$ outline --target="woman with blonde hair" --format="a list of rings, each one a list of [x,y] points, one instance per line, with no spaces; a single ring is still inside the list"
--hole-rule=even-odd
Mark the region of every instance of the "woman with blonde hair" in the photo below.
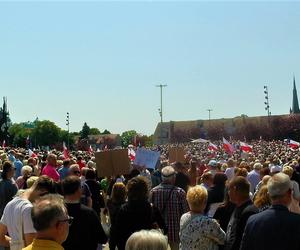
[[[256,195],[254,199],[254,204],[259,210],[259,212],[261,212],[265,210],[271,206],[271,201],[268,192],[267,185],[263,185],[259,190]]]
[[[180,240],[180,249],[185,250],[194,249],[203,250],[208,249],[213,250],[217,250],[219,245],[223,245],[225,238],[225,232],[221,228],[217,221],[204,215],[204,210],[206,206],[207,198],[207,190],[200,186],[196,186],[190,188],[187,193],[187,200],[190,208],[190,212],[183,214],[180,221],[180,230],[179,234]]]

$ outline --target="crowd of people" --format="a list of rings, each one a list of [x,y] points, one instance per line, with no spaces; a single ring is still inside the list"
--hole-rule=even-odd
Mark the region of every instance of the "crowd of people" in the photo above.
[[[236,250],[271,249],[286,250],[300,249],[300,240],[298,236],[300,229],[300,190],[300,149],[291,148],[283,141],[260,141],[252,141],[252,151],[246,153],[240,150],[238,142],[232,142],[235,150],[231,155],[223,149],[221,143],[214,142],[220,149],[210,151],[206,143],[192,143],[155,146],[150,149],[160,151],[161,157],[155,169],[147,169],[143,166],[133,166],[129,173],[116,176],[98,176],[94,155],[89,152],[73,151],[67,158],[62,152],[54,150],[50,152],[28,150],[20,148],[5,148],[0,151],[0,169],[1,173],[0,186],[0,249],[22,250],[55,249],[79,249],[96,250],[105,248],[122,250],[151,249],[163,250],[214,249]],[[185,162],[168,162],[169,147],[185,147]]]

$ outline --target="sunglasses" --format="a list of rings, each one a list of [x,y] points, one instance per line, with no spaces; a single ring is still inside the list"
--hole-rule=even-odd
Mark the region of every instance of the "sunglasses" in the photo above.
[[[58,222],[63,222],[61,223],[66,222],[69,224],[70,227],[72,223],[74,219],[74,218],[70,216],[67,217],[69,218],[62,220],[58,220]]]

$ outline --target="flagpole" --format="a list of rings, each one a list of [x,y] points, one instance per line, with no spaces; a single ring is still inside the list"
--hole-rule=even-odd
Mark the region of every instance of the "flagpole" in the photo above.
[[[68,149],[70,149],[69,136],[69,123],[70,125],[69,120],[70,122],[69,117],[69,112],[67,112],[66,124],[68,128],[68,136],[67,140],[68,144]]]
[[[160,133],[161,145],[162,143],[162,134],[163,130],[162,126],[163,120],[163,106],[162,97],[163,99],[162,91],[163,87],[167,87],[167,85],[159,84],[161,85],[157,85],[155,86],[160,88],[160,107],[159,112],[161,120]]]

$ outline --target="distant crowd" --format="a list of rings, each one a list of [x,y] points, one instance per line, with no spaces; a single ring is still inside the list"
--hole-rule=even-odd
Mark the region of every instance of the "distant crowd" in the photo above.
[[[159,145],[148,149],[159,151],[161,156],[155,170],[132,164],[130,172],[122,175],[98,177],[94,154],[90,152],[74,151],[67,155],[62,152],[54,150],[48,152],[44,151],[19,148],[0,148],[0,249],[22,250],[59,249],[74,250],[123,249],[130,250],[151,249],[155,250],[178,249],[187,250],[191,249],[260,250],[289,250],[300,249],[300,189],[300,148],[291,148],[286,141],[251,141],[251,150],[246,152],[241,149],[239,142],[231,141],[235,150],[229,153],[220,142],[213,142],[218,148],[210,150],[207,143],[194,143]],[[169,147],[183,147],[185,151],[184,162],[169,162]]]

